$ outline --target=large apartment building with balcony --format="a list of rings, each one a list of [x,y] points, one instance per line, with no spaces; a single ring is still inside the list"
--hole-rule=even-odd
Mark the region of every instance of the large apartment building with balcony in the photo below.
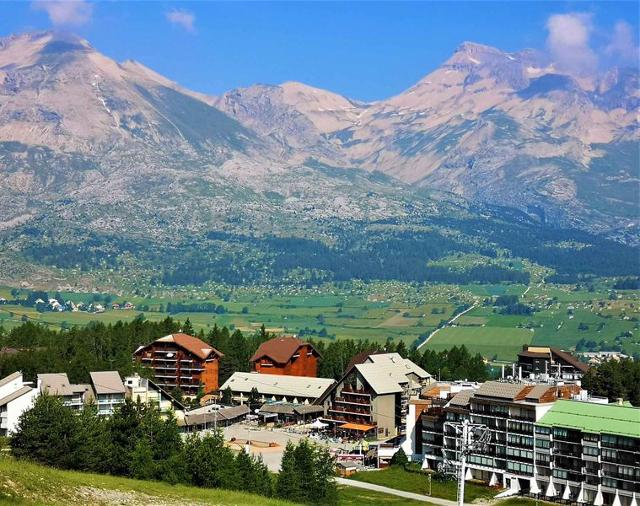
[[[535,478],[542,493],[549,497],[548,491],[555,492],[552,498],[561,499],[567,496],[569,500],[598,505],[607,504],[629,506],[640,501],[640,408],[614,404],[596,404],[587,402],[559,400],[535,425]]]
[[[452,468],[459,460],[457,436],[449,424],[466,420],[487,427],[491,434],[490,443],[483,451],[467,456],[467,479],[473,478],[506,488],[505,495],[522,494],[542,497],[547,500],[558,500],[599,505],[633,506],[634,492],[640,499],[640,409],[636,408],[568,399],[580,395],[580,387],[575,384],[560,385],[488,382],[476,390],[463,390],[443,405],[442,399],[412,401],[409,420],[415,420],[415,427],[406,429],[413,439],[406,446],[414,460],[423,459],[423,466],[433,469]]]
[[[218,390],[218,382],[219,360],[223,354],[210,345],[195,337],[181,333],[176,333],[158,339],[148,345],[139,347],[134,353],[133,359],[142,365],[153,369],[156,382],[160,387],[170,392],[175,388],[179,388],[188,396],[195,396],[201,383],[204,388],[206,394]]]
[[[371,354],[362,356],[359,363],[352,363],[347,369],[341,379],[316,402],[324,406],[326,415],[322,418],[338,428],[354,429],[364,432],[375,432],[380,436],[396,436],[404,427],[410,398],[419,394],[431,380],[431,375],[409,360],[402,358],[397,352],[387,354]]]

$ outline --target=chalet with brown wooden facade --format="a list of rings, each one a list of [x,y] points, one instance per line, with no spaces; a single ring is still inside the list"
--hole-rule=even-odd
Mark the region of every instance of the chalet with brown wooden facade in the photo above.
[[[223,354],[210,345],[195,337],[182,333],[176,333],[160,338],[145,346],[139,347],[134,353],[134,360],[142,365],[153,369],[156,383],[165,390],[170,391],[177,387],[181,389],[186,396],[195,396],[201,383],[206,393],[217,391],[218,385],[219,361]]]
[[[276,337],[261,344],[257,351],[250,359],[253,371],[264,374],[270,374],[294,376],[298,376],[317,377],[317,370],[319,354],[312,345],[294,337]]]

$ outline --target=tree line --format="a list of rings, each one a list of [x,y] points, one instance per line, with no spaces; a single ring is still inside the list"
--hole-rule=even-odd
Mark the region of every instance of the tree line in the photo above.
[[[415,346],[407,347],[403,341],[396,342],[389,340],[384,344],[372,343],[367,340],[355,340],[346,339],[328,342],[320,340],[310,340],[321,356],[318,367],[318,376],[339,380],[349,366],[359,357],[364,358],[365,353],[391,353],[395,352],[415,363],[431,374],[443,380],[449,380],[464,379],[481,382],[488,380],[490,375],[485,359],[479,354],[473,354],[464,346],[454,346],[450,349],[437,352],[431,349],[417,350]]]
[[[136,372],[147,377],[152,377],[152,372],[132,362],[132,353],[140,346],[145,345],[162,336],[181,331],[198,337],[223,353],[219,368],[219,379],[220,385],[235,372],[250,372],[250,358],[261,344],[272,337],[263,326],[253,334],[247,336],[238,330],[231,332],[228,328],[215,325],[207,332],[202,329],[196,332],[188,319],[182,323],[170,317],[156,323],[139,317],[129,322],[118,321],[114,324],[92,322],[82,328],[77,326],[64,331],[56,331],[44,325],[28,322],[7,331],[0,327],[0,354],[0,378],[17,371],[22,371],[27,379],[34,381],[39,373],[66,372],[72,383],[87,383],[91,371],[116,370],[124,377]],[[389,340],[385,343],[373,343],[366,340],[310,340],[320,354],[318,376],[338,379],[355,356],[364,352],[397,352],[432,373],[437,369],[441,370],[441,379],[454,379],[456,373],[460,373],[460,377],[481,381],[487,373],[481,355],[472,355],[464,346],[437,353],[434,360],[431,350],[420,352],[401,341],[396,342]]]
[[[154,480],[213,488],[237,490],[267,497],[278,497],[308,504],[337,504],[337,491],[333,478],[335,462],[326,448],[317,447],[305,441],[297,445],[289,443],[284,453],[281,473],[274,477],[262,461],[242,450],[235,454],[226,444],[221,430],[202,435],[195,434],[182,438],[174,415],[162,416],[156,408],[128,400],[116,409],[110,418],[98,416],[95,405],[88,405],[78,413],[65,406],[59,398],[45,394],[38,397],[33,408],[21,415],[17,432],[8,440],[12,453],[17,459],[26,459],[50,466],[87,472],[103,473],[145,480]]]
[[[636,361],[631,359],[610,359],[592,368],[583,376],[582,381],[583,387],[594,395],[606,397],[611,400],[621,398],[629,401],[632,405],[640,407],[640,361]]]

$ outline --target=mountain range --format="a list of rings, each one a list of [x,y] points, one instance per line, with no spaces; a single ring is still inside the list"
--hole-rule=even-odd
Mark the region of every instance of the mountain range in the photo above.
[[[0,271],[14,270],[21,252],[35,243],[76,243],[96,235],[118,235],[144,241],[164,241],[181,234],[237,233],[255,235],[310,237],[333,244],[328,222],[371,223],[419,216],[456,218],[482,215],[492,209],[508,209],[533,226],[577,229],[625,243],[638,243],[638,156],[640,95],[637,70],[616,68],[598,75],[573,75],[560,69],[543,54],[532,50],[510,53],[475,43],[463,43],[445,63],[406,91],[388,99],[367,103],[295,82],[235,89],[216,97],[191,91],[132,60],[118,63],[96,51],[87,41],[69,34],[46,32],[21,34],[0,39],[0,203],[4,216],[0,226],[4,250],[17,254]]]

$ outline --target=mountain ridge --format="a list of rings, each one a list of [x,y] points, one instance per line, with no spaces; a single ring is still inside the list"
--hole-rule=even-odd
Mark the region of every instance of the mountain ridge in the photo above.
[[[407,91],[389,99],[366,103],[296,82],[252,86],[213,97],[189,90],[135,61],[116,62],[96,51],[83,39],[49,33],[0,39],[0,208],[6,210],[0,229],[0,243],[10,260],[0,261],[0,279],[13,278],[43,253],[39,243],[64,252],[56,261],[67,264],[64,255],[79,249],[102,259],[134,255],[146,248],[168,248],[179,236],[193,237],[194,244],[213,233],[259,236],[312,238],[332,247],[346,241],[343,234],[357,225],[365,230],[431,230],[425,223],[437,220],[436,231],[448,220],[463,224],[484,215],[500,221],[510,207],[525,213],[527,225],[579,228],[632,244],[637,243],[637,153],[637,99],[633,74],[613,70],[598,83],[568,77],[560,82],[534,81],[557,72],[533,52],[509,53],[471,43],[461,45],[462,50]],[[486,244],[476,230],[467,233],[461,224],[460,235],[473,244]],[[231,252],[245,248],[245,241],[224,243]],[[508,227],[517,226],[525,220],[516,212]],[[530,65],[537,61],[550,71],[545,73]],[[182,254],[177,250],[167,257],[171,263]],[[517,96],[526,89],[530,98]],[[113,242],[122,237],[122,248]]]

